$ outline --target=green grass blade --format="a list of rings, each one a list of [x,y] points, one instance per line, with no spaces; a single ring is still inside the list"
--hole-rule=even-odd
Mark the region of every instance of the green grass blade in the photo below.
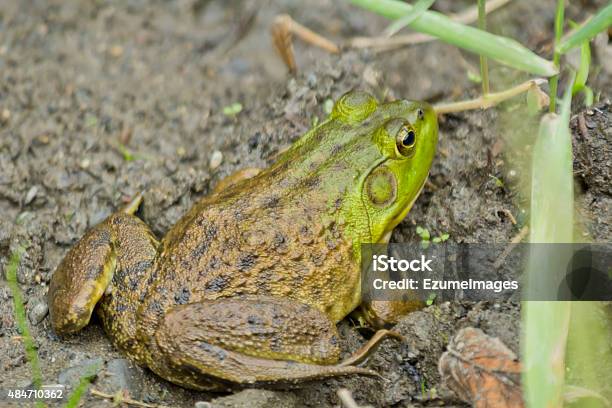
[[[609,28],[612,24],[612,3],[601,10],[578,29],[567,36],[557,45],[557,53],[564,54],[572,49],[579,46],[585,41],[589,41],[599,33]]]
[[[530,243],[573,243],[573,200],[574,202],[571,136],[569,126],[572,84],[569,84],[562,103],[560,116],[553,113],[545,115],[542,119],[533,152],[532,169],[530,235]],[[524,369],[523,375],[524,397],[527,407],[550,407],[563,406],[563,397],[565,377],[565,353],[570,320],[571,302],[537,301],[530,301],[523,304],[524,331],[523,343]],[[559,251],[552,251],[549,257],[545,252],[546,248],[540,246],[536,249],[538,256],[530,256],[527,269],[528,290],[532,293],[540,293],[543,298],[548,298],[555,293],[562,276],[558,276],[570,260],[571,253],[559,255]]]
[[[581,46],[580,66],[576,75],[576,79],[572,89],[572,95],[575,95],[586,87],[586,83],[587,81],[590,68],[591,56],[590,45],[588,41],[585,41]]]
[[[431,35],[443,41],[469,51],[488,57],[508,66],[534,74],[548,77],[557,73],[557,69],[552,63],[540,57],[516,41],[509,38],[495,35],[470,26],[457,23],[440,13],[433,11],[424,11],[420,17],[410,23],[409,26],[416,31]],[[395,20],[412,12],[414,6],[395,0],[348,0],[353,4],[381,15],[387,18]]]
[[[8,284],[13,296],[14,312],[16,322],[21,334],[24,345],[26,357],[31,369],[32,377],[32,383],[35,388],[40,388],[42,384],[42,375],[36,346],[30,332],[26,317],[24,305],[21,290],[17,282],[16,274],[22,257],[26,250],[26,248],[19,246],[11,255],[6,272],[6,277]],[[37,407],[44,407],[43,402],[37,401],[36,404]]]
[[[64,408],[77,408],[82,399],[89,387],[93,379],[95,379],[99,370],[100,370],[100,365],[95,364],[88,367],[83,375],[79,380],[79,382],[72,393],[69,396]]]
[[[385,36],[391,36],[407,26],[422,15],[426,11],[432,6],[435,0],[418,0],[414,5],[411,12],[393,22],[385,31]]]

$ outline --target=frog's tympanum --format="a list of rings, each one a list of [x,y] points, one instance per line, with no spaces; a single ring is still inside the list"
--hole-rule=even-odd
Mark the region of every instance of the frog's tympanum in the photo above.
[[[377,375],[372,371],[357,365],[381,338],[394,332],[381,330],[354,356],[341,363],[336,324],[361,304],[360,243],[387,242],[394,227],[403,220],[425,183],[437,144],[437,119],[429,104],[403,100],[381,104],[367,93],[356,91],[342,96],[327,119],[301,137],[268,169],[242,171],[221,182],[213,194],[200,200],[159,242],[144,222],[134,215],[141,201],[139,197],[92,229],[67,253],[51,279],[49,299],[52,326],[58,334],[74,333],[88,324],[94,308],[113,344],[138,363],[176,384],[199,390],[226,390],[238,387],[298,384],[304,381],[349,374]],[[368,309],[368,319],[377,320],[375,311]]]

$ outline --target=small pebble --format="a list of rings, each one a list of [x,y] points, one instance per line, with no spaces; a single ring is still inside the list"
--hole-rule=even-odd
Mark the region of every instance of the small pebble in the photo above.
[[[219,151],[218,150],[213,152],[212,156],[211,156],[209,165],[212,170],[216,169],[217,168],[221,165],[223,158],[223,154]]]
[[[380,80],[382,76],[381,72],[375,69],[370,65],[365,68],[365,69],[363,73],[363,77],[364,81],[365,82],[370,85],[375,87],[379,86]]]
[[[0,114],[0,121],[4,122],[8,122],[11,116],[11,114],[10,110],[4,108]]]
[[[47,302],[40,299],[36,299],[33,306],[30,310],[28,315],[30,322],[34,325],[38,324],[47,316],[48,310]]]
[[[122,46],[118,45],[114,45],[109,49],[109,53],[112,57],[117,58],[121,56],[122,56],[124,51]]]
[[[314,73],[310,73],[307,78],[307,83],[310,88],[313,89],[316,87],[317,83],[317,78],[315,74]]]
[[[332,110],[333,110],[334,102],[332,99],[326,99],[323,105],[323,109],[324,113],[328,115],[331,114]]]
[[[196,408],[211,408],[212,406],[210,402],[202,401],[197,401],[194,406]]]
[[[35,199],[38,192],[38,187],[36,186],[32,186],[28,191],[25,198],[24,203],[26,205],[30,203]]]

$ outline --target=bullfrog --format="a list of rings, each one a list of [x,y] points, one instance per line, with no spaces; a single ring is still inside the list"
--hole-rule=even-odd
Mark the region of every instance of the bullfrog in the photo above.
[[[359,364],[382,339],[396,334],[381,328],[361,350],[341,363],[337,323],[361,305],[360,244],[387,242],[394,227],[404,219],[425,184],[436,149],[438,128],[436,115],[428,103],[403,100],[381,103],[364,91],[352,91],[340,97],[326,119],[308,131],[265,169],[245,169],[221,181],[211,194],[197,202],[159,241],[136,213],[143,197],[139,196],[88,231],[69,251],[52,276],[48,297],[52,327],[60,335],[75,333],[88,324],[94,310],[112,343],[132,360],[175,384],[198,390],[222,391],[241,387],[292,384],[350,374],[377,375]],[[365,316],[377,317],[371,306]]]

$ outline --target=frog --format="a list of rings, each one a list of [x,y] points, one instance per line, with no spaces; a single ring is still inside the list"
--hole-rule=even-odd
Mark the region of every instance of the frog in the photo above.
[[[149,369],[166,380],[187,388],[205,391],[223,391],[249,387],[298,386],[306,382],[347,375],[381,376],[362,364],[383,339],[402,335],[381,327],[366,344],[354,354],[342,361],[337,323],[362,307],[368,320],[381,322],[373,303],[363,305],[361,282],[361,243],[387,243],[394,228],[405,218],[426,182],[435,154],[438,137],[437,115],[427,102],[400,100],[380,102],[367,91],[353,90],[339,97],[328,117],[302,135],[266,169],[246,168],[220,181],[212,192],[195,203],[160,240],[137,214],[143,198],[141,193],[84,234],[67,253],[51,277],[48,299],[52,329],[60,336],[72,335],[87,326],[95,313],[112,344],[134,362]]]

